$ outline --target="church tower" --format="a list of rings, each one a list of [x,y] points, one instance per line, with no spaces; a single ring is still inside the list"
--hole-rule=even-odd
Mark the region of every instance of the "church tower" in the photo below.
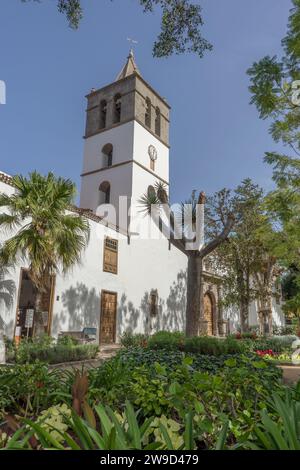
[[[134,55],[131,51],[123,68],[114,82],[98,90],[93,89],[87,97],[87,112],[84,153],[80,202],[80,207],[95,212],[100,204],[109,203],[115,206],[118,218],[119,196],[126,196],[128,207],[137,206],[139,200],[146,190],[158,180],[169,186],[169,120],[170,108],[166,101],[143,79],[135,62]]]

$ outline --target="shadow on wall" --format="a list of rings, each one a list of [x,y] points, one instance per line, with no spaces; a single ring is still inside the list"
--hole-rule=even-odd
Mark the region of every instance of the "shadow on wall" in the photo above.
[[[52,326],[52,332],[55,336],[62,331],[80,331],[85,327],[94,327],[98,328],[98,324],[100,315],[100,297],[95,288],[89,289],[84,283],[77,283],[76,287],[71,287],[62,294],[62,300],[63,308],[60,314],[54,316]]]
[[[0,269],[0,330],[4,331],[6,335],[11,336],[13,332],[14,321],[13,319],[7,322],[5,318],[11,311],[13,306],[16,293],[16,286],[14,281],[10,279],[5,279],[9,273],[9,269],[2,266]]]
[[[140,306],[136,307],[131,301],[128,301],[127,296],[123,293],[119,301],[117,319],[118,336],[122,335],[125,331],[133,333],[136,332],[143,332],[150,334],[160,330],[183,330],[185,326],[186,292],[186,287],[187,275],[185,271],[180,271],[177,276],[177,280],[173,284],[170,289],[170,293],[166,301],[159,296],[159,287],[153,286],[153,290],[157,290],[158,294],[157,305],[157,315],[154,317],[150,315],[150,297],[151,291],[146,291],[141,300]]]
[[[187,271],[181,270],[177,275],[177,280],[173,284],[170,289],[170,294],[167,300],[167,324],[174,330],[185,330],[186,301],[187,289]]]

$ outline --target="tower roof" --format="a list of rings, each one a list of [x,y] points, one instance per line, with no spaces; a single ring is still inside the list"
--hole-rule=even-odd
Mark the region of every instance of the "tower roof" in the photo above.
[[[141,75],[139,70],[136,64],[134,56],[133,50],[131,49],[129,54],[127,58],[127,62],[126,63],[119,74],[118,75],[116,79],[116,81],[120,80],[129,76],[133,74],[134,73],[138,73],[136,74]]]

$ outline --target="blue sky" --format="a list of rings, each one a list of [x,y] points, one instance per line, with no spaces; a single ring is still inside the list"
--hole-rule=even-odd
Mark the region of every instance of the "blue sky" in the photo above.
[[[35,169],[43,173],[53,170],[56,174],[72,178],[79,187],[82,159],[85,112],[85,94],[93,87],[98,88],[113,81],[125,61],[129,47],[126,37],[135,37],[139,42],[136,51],[136,60],[145,79],[162,95],[166,97],[172,107],[170,170],[172,201],[180,201],[189,196],[193,188],[211,193],[223,187],[235,187],[244,177],[250,177],[268,190],[271,186],[271,169],[263,161],[264,151],[278,149],[268,134],[268,123],[259,120],[256,109],[249,104],[247,68],[256,60],[267,54],[281,54],[280,40],[285,34],[291,0],[201,0],[205,25],[203,32],[215,48],[201,59],[194,55],[176,56],[166,59],[152,59],[152,45],[159,31],[159,14],[143,14],[136,0],[83,0],[84,18],[78,31],[70,30],[63,15],[57,13],[55,0],[43,0],[41,4],[33,2],[26,5],[19,0],[0,0],[0,80],[5,80],[7,88],[7,104],[0,107],[0,169],[10,174],[27,173]]]

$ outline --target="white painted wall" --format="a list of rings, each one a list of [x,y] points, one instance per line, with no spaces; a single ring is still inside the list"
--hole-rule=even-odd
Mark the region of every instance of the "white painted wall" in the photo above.
[[[164,239],[141,240],[132,237],[129,244],[127,237],[99,223],[90,220],[91,234],[89,244],[83,254],[81,264],[76,266],[67,276],[58,275],[56,281],[53,313],[52,334],[56,336],[60,331],[77,330],[90,326],[99,328],[100,322],[100,303],[101,289],[118,293],[117,336],[128,330],[135,332],[152,332],[150,319],[148,297],[152,289],[157,289],[159,298],[159,314],[156,322],[151,323],[156,329],[185,330],[186,275],[187,261],[186,256],[169,244],[168,240]],[[117,275],[103,272],[103,241],[105,236],[119,239],[119,259]],[[0,301],[0,322],[8,336],[13,336],[17,303],[17,297],[15,294],[12,307],[8,308]],[[237,330],[239,323],[238,313],[236,309],[228,309],[225,313],[225,318],[230,318],[232,330]],[[12,269],[8,278],[14,282],[17,291],[19,286],[20,267],[27,267],[26,264],[19,264]],[[276,325],[283,324],[284,318],[280,306],[274,302],[274,309],[273,318]],[[255,303],[251,306],[250,324],[257,325],[257,317]],[[10,186],[0,182],[0,192],[11,194],[14,189]],[[10,235],[1,231],[0,236],[0,244]]]
[[[133,151],[134,127],[134,123],[133,122],[126,123],[104,131],[94,136],[85,139],[82,174],[102,168],[102,148],[109,143],[113,145],[113,157],[112,164],[115,164],[127,161],[132,159]]]
[[[115,207],[117,222],[110,217],[107,219],[118,226],[119,204],[119,196],[126,196],[129,208],[132,203],[132,210],[138,212],[140,208],[139,198],[146,192],[149,185],[153,185],[160,178],[167,182],[169,181],[169,148],[137,122],[131,122],[118,126],[86,139],[84,153],[83,174],[89,173],[82,177],[80,201],[80,208],[90,209],[95,213],[99,204],[99,185],[105,181],[109,182],[111,187],[110,196],[110,202]],[[113,145],[112,168],[107,168],[103,163],[102,148],[109,143]],[[154,145],[158,153],[158,157],[155,163],[155,176],[150,172],[150,160],[148,149],[150,145]],[[114,166],[128,161],[132,162],[124,165]],[[121,223],[121,228],[127,228]],[[103,172],[96,171],[104,168]]]
[[[156,149],[158,153],[157,159],[155,163],[155,174],[167,182],[169,182],[169,148],[142,126],[138,122],[134,122],[134,132],[133,155],[134,160],[138,162],[146,168],[150,169],[150,158],[148,152],[149,145],[153,145]],[[136,182],[134,179],[134,183]]]
[[[1,292],[7,293],[7,291],[2,283],[0,278],[0,329],[4,329],[4,330],[9,336],[13,336],[13,331],[15,318],[16,306],[16,295],[12,295],[11,299],[12,301],[11,306],[7,306],[2,297]],[[17,290],[19,281],[19,268],[18,265],[15,269],[11,269],[8,276],[7,275],[5,281],[10,281],[11,286]],[[14,193],[14,188],[11,186],[0,181],[0,193],[4,193],[10,195]],[[0,246],[10,235],[10,231],[4,231],[3,228],[0,228]]]
[[[116,237],[117,233],[95,222],[91,222],[91,235],[90,242],[83,257],[81,266],[77,266],[67,277],[57,277],[53,321],[53,334],[57,334],[62,330],[80,330],[85,326],[95,327],[99,328],[100,318],[100,303],[101,289],[118,293],[117,336],[128,330],[135,332],[149,332],[150,324],[148,297],[152,289],[157,289],[159,297],[159,322],[156,328],[173,330],[184,329],[186,283],[185,285],[186,257],[173,248],[169,249],[167,240],[131,240],[129,245],[127,238],[121,235],[119,239],[118,275],[103,272],[103,239],[105,235]]]

